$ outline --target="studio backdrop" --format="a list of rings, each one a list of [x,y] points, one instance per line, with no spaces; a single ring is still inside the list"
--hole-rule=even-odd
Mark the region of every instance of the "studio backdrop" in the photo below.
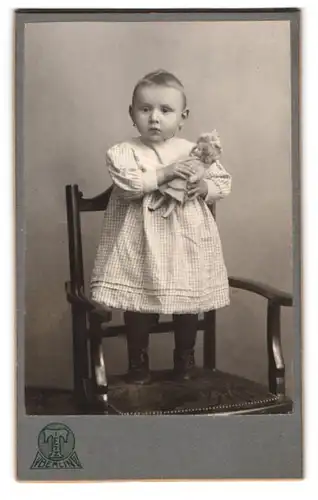
[[[72,387],[72,341],[70,308],[65,298],[64,283],[69,277],[67,230],[65,203],[65,184],[78,184],[86,197],[94,196],[107,188],[111,181],[105,165],[105,153],[110,146],[136,134],[127,111],[135,82],[146,73],[159,68],[173,72],[185,85],[190,111],[189,118],[182,132],[185,138],[195,141],[199,134],[217,128],[224,150],[222,162],[233,178],[232,195],[217,204],[217,217],[226,265],[230,275],[262,281],[292,293],[292,211],[291,144],[290,34],[288,21],[254,22],[118,22],[37,23],[25,25],[24,136],[24,197],[26,225],[26,327],[25,336],[26,385],[65,388]],[[266,300],[243,291],[231,290],[231,305],[217,312],[217,359],[219,368],[266,383]],[[84,253],[86,270],[91,271],[100,233],[102,218],[103,213],[83,215]],[[287,395],[293,395],[293,309],[282,310],[282,341],[286,365]],[[151,368],[172,368],[173,335],[152,335],[150,347]],[[126,343],[123,338],[104,340],[107,369],[110,373],[124,372],[127,367]],[[201,362],[202,337],[198,335],[197,362]],[[114,314],[113,322],[121,321],[121,314]]]

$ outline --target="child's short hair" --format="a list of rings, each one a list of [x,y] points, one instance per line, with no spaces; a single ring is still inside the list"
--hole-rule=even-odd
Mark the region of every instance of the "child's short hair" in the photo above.
[[[185,90],[183,85],[179,79],[173,74],[162,69],[158,70],[154,71],[147,74],[137,82],[133,91],[132,102],[133,103],[137,92],[140,87],[148,85],[160,85],[174,88],[180,91],[182,94],[184,102],[184,107],[185,109],[187,104],[186,99]]]

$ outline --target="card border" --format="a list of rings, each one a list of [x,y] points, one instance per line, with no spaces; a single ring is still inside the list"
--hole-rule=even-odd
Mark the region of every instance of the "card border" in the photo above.
[[[15,14],[15,117],[16,209],[16,309],[17,343],[16,355],[17,367],[16,389],[17,403],[17,478],[23,481],[43,481],[133,479],[152,479],[303,478],[302,447],[301,324],[301,256],[300,111],[299,107],[300,71],[300,9],[69,9],[16,9]],[[40,22],[80,22],[84,20],[88,22],[211,21],[258,21],[273,20],[290,22],[291,40],[292,169],[293,203],[294,343],[295,348],[294,369],[295,386],[294,413],[287,415],[269,415],[224,417],[220,416],[118,416],[30,416],[25,414],[24,395],[24,356],[25,238],[26,230],[23,212],[24,203],[23,180],[23,127],[24,29],[26,24]],[[30,469],[37,451],[37,438],[40,431],[51,422],[60,422],[70,427],[76,436],[77,454],[84,468],[77,470],[48,470]]]

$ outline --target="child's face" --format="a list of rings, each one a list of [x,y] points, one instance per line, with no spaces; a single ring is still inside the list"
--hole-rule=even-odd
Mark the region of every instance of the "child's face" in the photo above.
[[[184,101],[182,93],[177,89],[165,86],[147,85],[139,88],[135,96],[134,102],[130,109],[130,115],[138,130],[142,138],[152,143],[161,143],[174,136],[181,127],[188,114],[188,110],[184,109]]]

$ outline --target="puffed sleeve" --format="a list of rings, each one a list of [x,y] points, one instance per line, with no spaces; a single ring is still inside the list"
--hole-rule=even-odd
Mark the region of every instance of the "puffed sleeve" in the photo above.
[[[208,193],[205,200],[207,204],[212,204],[216,201],[225,197],[229,195],[231,191],[232,178],[230,174],[226,171],[218,160],[207,169],[204,179],[206,181],[208,189]]]
[[[142,198],[146,194],[158,189],[157,177],[155,169],[143,169],[138,165],[136,156],[132,148],[127,144],[123,143],[112,147],[106,154],[106,163],[113,182],[119,189],[119,191],[124,198],[128,200],[134,200]]]

